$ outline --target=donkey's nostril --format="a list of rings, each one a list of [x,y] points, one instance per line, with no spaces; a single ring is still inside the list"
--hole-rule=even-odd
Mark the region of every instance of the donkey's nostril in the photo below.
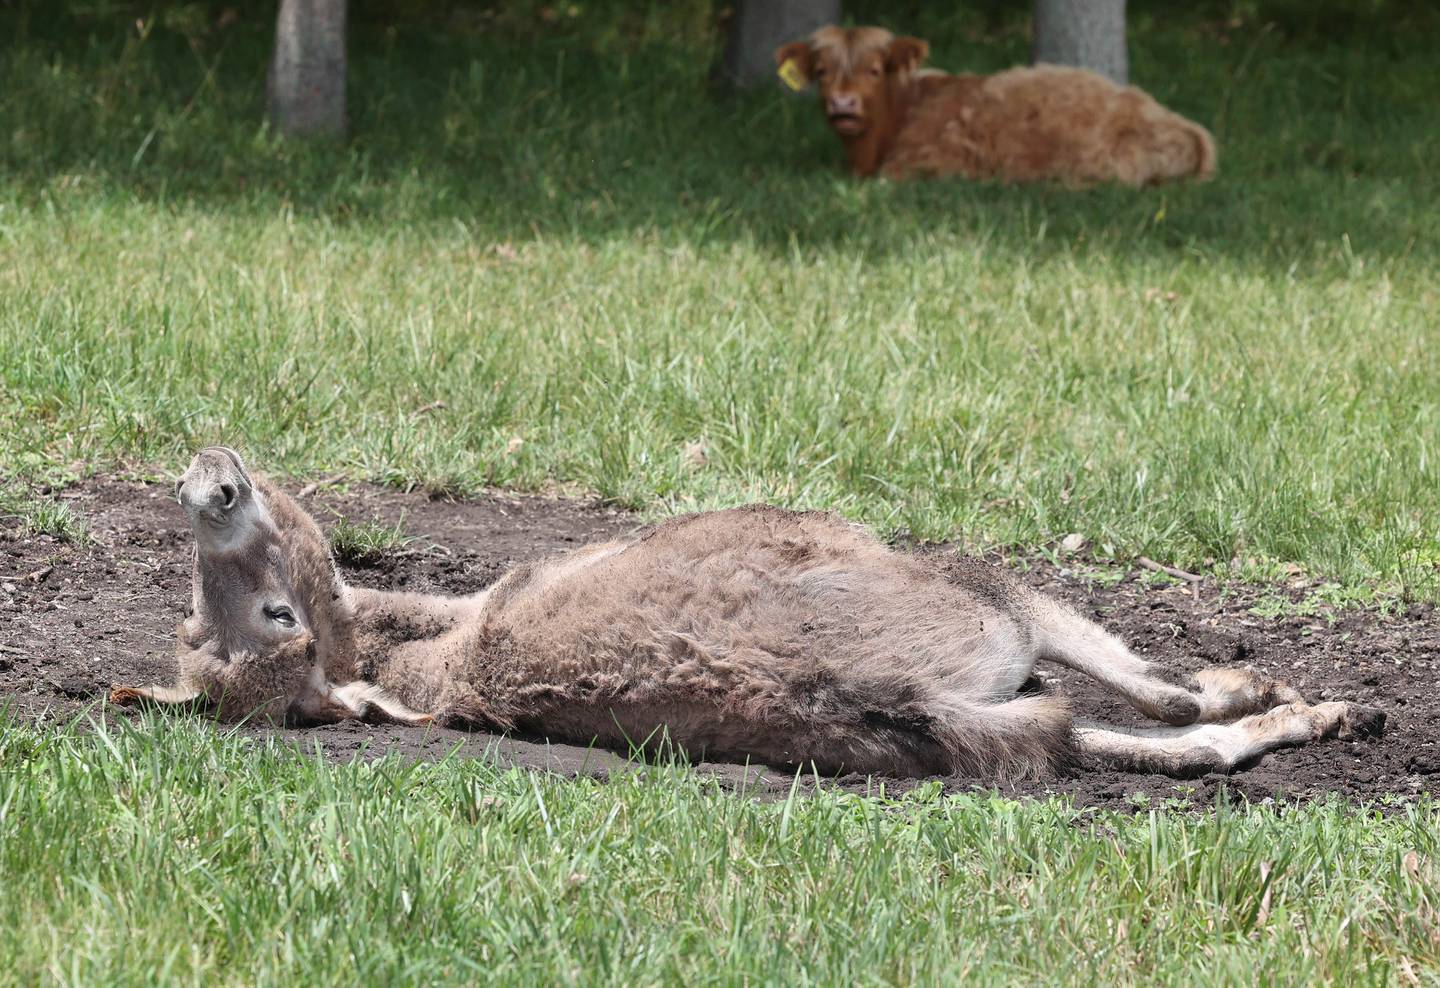
[[[178,502],[181,496],[181,491],[186,482],[182,479],[176,482],[174,490],[174,494]]]
[[[222,496],[221,508],[230,509],[234,504],[236,499],[236,486],[229,484],[223,483],[219,485],[219,490]]]

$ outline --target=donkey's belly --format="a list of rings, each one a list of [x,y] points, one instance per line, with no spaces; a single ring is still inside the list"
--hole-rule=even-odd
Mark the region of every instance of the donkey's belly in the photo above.
[[[794,747],[794,739],[756,722],[724,713],[719,709],[680,702],[658,703],[610,702],[553,710],[521,718],[518,725],[524,732],[580,745],[592,744],[626,753],[650,756],[669,753],[695,761],[711,756],[751,756],[761,760],[792,761],[785,752]]]

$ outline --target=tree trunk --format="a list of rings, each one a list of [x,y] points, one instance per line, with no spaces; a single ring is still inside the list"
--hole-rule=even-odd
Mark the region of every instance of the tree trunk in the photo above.
[[[1125,0],[1035,0],[1032,33],[1032,62],[1076,66],[1095,71],[1121,84],[1128,82],[1128,62],[1125,27]]]
[[[775,80],[774,51],[784,44],[805,38],[819,27],[839,22],[841,0],[736,0],[729,30],[722,70],[724,77],[734,85],[747,86]]]
[[[296,137],[343,136],[346,126],[346,50],[345,46],[346,0],[281,0],[267,85],[268,112],[271,125],[283,135]]]

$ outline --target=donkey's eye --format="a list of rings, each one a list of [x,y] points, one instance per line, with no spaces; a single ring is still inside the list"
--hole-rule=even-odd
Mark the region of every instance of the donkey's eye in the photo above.
[[[288,606],[277,604],[263,606],[263,613],[269,619],[286,626],[295,626],[296,620],[293,612]]]

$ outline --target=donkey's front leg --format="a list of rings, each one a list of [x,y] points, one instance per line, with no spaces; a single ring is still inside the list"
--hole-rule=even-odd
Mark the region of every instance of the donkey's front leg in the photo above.
[[[409,726],[428,726],[434,721],[431,715],[411,710],[380,687],[364,681],[355,681],[340,687],[329,686],[324,690],[307,694],[291,706],[287,719],[291,726],[312,726],[353,719],[372,724],[394,723]]]

